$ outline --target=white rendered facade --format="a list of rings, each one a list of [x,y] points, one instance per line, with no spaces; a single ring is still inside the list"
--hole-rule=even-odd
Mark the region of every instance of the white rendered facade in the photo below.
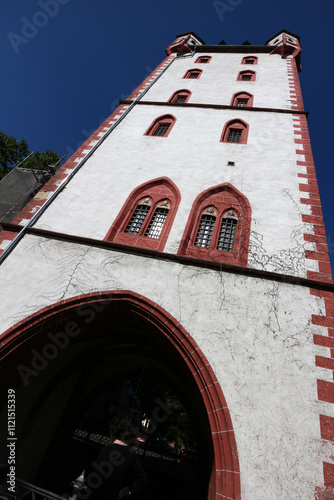
[[[4,347],[14,345],[20,334],[32,328],[32,318],[39,318],[39,353],[50,339],[39,315],[44,308],[57,310],[72,300],[92,294],[98,305],[98,294],[128,292],[149,302],[173,318],[197,345],[198,355],[213,372],[224,396],[226,407],[211,410],[230,415],[231,426],[211,428],[214,454],[210,479],[205,498],[228,498],[248,500],[278,500],[292,498],[307,500],[334,499],[330,476],[334,453],[330,430],[334,416],[331,393],[333,376],[329,360],[332,297],[333,289],[326,253],[322,219],[316,209],[320,205],[314,186],[305,113],[302,104],[296,74],[300,49],[298,37],[287,32],[282,32],[263,46],[206,46],[194,34],[182,35],[169,47],[167,60],[155,71],[156,79],[146,83],[136,92],[114,113],[121,119],[110,118],[111,132],[102,126],[62,170],[75,173],[65,188],[53,195],[53,188],[47,185],[38,198],[52,201],[5,258],[0,267],[1,294],[0,313]],[[227,251],[217,258],[179,250],[185,240],[194,246],[192,227],[186,235],[198,196],[213,187],[229,185],[242,195],[250,207],[244,227],[249,229],[246,265],[238,260],[231,262]],[[125,230],[128,215],[120,216],[131,193],[152,180],[168,178],[176,187],[174,217],[162,250],[153,249],[148,238],[125,246],[120,234]],[[5,352],[17,386],[17,397],[36,400],[72,352],[65,349],[40,371],[32,365],[31,344],[23,356],[10,363],[10,353]],[[246,142],[242,143],[224,142],[222,136],[225,124],[237,119],[248,125]],[[36,457],[23,470],[27,480],[33,481],[53,436],[44,430],[44,445],[37,446]],[[175,119],[167,138],[148,134],[150,126],[156,119],[168,115]],[[252,107],[231,106],[232,98],[238,91],[253,95]],[[174,92],[185,89],[191,92],[189,100],[181,105],[168,103]],[[231,435],[229,450],[233,449],[233,464],[224,458],[225,434]],[[254,81],[237,81],[239,73],[248,69],[256,73]],[[1,248],[8,246],[16,229],[7,225]],[[34,438],[36,430],[32,422],[31,434],[22,432],[22,449]],[[188,70],[202,69],[199,79],[183,78]],[[117,233],[114,239],[107,237],[118,218]],[[243,64],[243,57],[257,57],[256,64]],[[71,395],[70,391],[59,404],[64,410]],[[211,58],[206,64],[195,62],[206,55]],[[56,427],[59,417],[50,418],[50,427]],[[209,382],[203,391],[211,398]],[[18,365],[28,369],[23,377]],[[136,201],[146,197],[144,189]],[[22,427],[28,415],[23,414]],[[66,182],[66,174],[58,182]]]

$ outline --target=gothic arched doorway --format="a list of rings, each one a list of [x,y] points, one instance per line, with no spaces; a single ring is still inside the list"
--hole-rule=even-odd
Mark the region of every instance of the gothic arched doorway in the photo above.
[[[139,431],[137,437],[146,439],[144,447],[139,450],[143,455],[151,480],[150,499],[154,497],[154,477],[166,484],[166,498],[217,499],[225,496],[236,500],[240,498],[239,469],[233,429],[226,403],[219,385],[208,362],[194,341],[178,322],[156,304],[134,293],[126,291],[90,294],[65,301],[43,310],[17,325],[4,335],[1,353],[3,374],[6,378],[6,386],[16,390],[17,410],[17,434],[20,452],[17,472],[22,478],[62,494],[68,485],[81,471],[85,463],[96,456],[96,449],[107,438],[106,427],[108,415],[113,409],[131,412]],[[159,498],[163,498],[159,488]]]

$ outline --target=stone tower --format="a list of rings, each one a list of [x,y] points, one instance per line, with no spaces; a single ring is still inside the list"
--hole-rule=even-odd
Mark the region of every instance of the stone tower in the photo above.
[[[87,461],[94,458],[93,447],[106,441],[101,422],[115,409],[124,408],[136,418],[147,445],[144,463],[150,474],[149,498],[165,498],[269,500],[295,499],[316,500],[334,499],[333,407],[334,291],[315,171],[298,76],[301,69],[299,37],[283,29],[264,44],[208,45],[193,32],[181,34],[168,46],[166,59],[93,134],[42,189],[11,224],[4,224],[0,234],[1,328],[2,380],[6,389],[16,390],[17,477],[61,494]],[[190,432],[173,440],[171,423],[180,427],[185,414]],[[176,455],[177,439],[181,450],[191,435],[193,445]],[[7,419],[6,397],[1,422]]]

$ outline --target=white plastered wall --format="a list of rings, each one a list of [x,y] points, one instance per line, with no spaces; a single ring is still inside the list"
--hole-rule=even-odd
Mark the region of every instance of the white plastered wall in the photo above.
[[[47,210],[35,226],[40,228],[99,239],[104,238],[130,193],[141,184],[155,178],[167,176],[177,185],[181,195],[181,203],[165,248],[167,252],[177,253],[193,201],[204,190],[221,183],[230,183],[247,197],[252,209],[252,231],[248,266],[267,270],[306,277],[306,269],[318,271],[318,263],[305,260],[305,248],[311,249],[309,244],[304,242],[303,233],[313,231],[302,220],[301,213],[306,213],[309,208],[300,204],[299,183],[304,181],[297,174],[306,172],[305,167],[297,167],[292,118],[290,114],[237,110],[223,110],[137,105],[108,137]],[[249,124],[248,144],[231,144],[219,142],[225,122],[238,117]],[[151,137],[143,135],[157,116],[171,113],[178,119],[168,137]],[[236,166],[227,166],[228,161],[234,161]]]
[[[319,412],[334,416],[329,404],[318,402],[316,379],[330,380],[326,370],[315,367],[315,354],[324,354],[324,348],[313,345],[312,333],[324,334],[323,329],[311,324],[310,313],[324,314],[323,300],[310,295],[308,288],[211,270],[201,269],[170,262],[105,250],[27,235],[0,268],[0,280],[3,286],[0,298],[0,316],[5,319],[2,326],[4,330],[27,316],[61,300],[96,291],[111,290],[131,290],[156,302],[179,322],[196,341],[211,365],[223,390],[232,419],[239,457],[243,500],[279,500],[287,498],[300,498],[314,500],[314,485],[323,484],[322,461],[334,453],[331,442],[322,449],[319,426]]]

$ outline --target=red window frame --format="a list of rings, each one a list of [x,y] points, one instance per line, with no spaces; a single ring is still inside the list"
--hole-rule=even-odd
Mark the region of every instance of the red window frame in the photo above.
[[[195,63],[200,64],[207,64],[211,61],[212,57],[210,56],[200,56],[196,59]]]
[[[233,119],[235,120],[231,120],[224,125],[224,128],[221,137],[220,142],[222,142],[232,144],[247,144],[249,126],[245,121],[238,119]],[[231,130],[234,130],[241,131],[241,134],[240,141],[236,142],[232,142],[228,141],[228,137]]]
[[[183,79],[195,79],[193,80],[199,79],[203,71],[199,69],[190,69],[188,70],[187,70],[183,77]],[[195,78],[191,78],[190,75],[192,74],[196,74],[198,76]]]
[[[190,90],[186,89],[182,89],[173,93],[173,94],[168,101],[170,103],[176,103],[177,98],[180,96],[185,96],[186,98],[184,102],[185,103],[187,103],[190,98],[191,94],[192,94]]]
[[[244,70],[239,72],[237,77],[237,81],[255,81],[256,79],[256,72],[254,71]],[[251,77],[250,80],[244,80],[242,79],[243,75],[246,75]]]
[[[253,106],[253,95],[247,92],[240,91],[242,92],[238,92],[233,95],[231,101],[231,106],[237,106],[237,103],[238,99],[246,99],[248,100],[247,105],[246,107],[248,108]]]
[[[144,134],[145,136],[164,137],[168,137],[176,121],[176,118],[172,115],[162,115],[154,120],[150,126],[146,131]],[[168,129],[166,131],[163,135],[155,135],[156,130],[158,129],[159,125],[169,125]]]
[[[149,248],[163,251],[177,211],[180,201],[180,194],[178,189],[174,183],[166,177],[162,177],[143,184],[133,190],[125,202],[104,240],[117,242],[122,244]],[[169,205],[169,210],[158,238],[153,238],[149,236],[144,236],[157,208],[165,200]],[[138,233],[133,234],[126,231],[132,216],[138,207],[145,199],[149,200],[150,209]]]
[[[250,64],[254,65],[258,64],[258,58],[255,56],[245,56],[247,57],[243,57],[241,64]],[[246,61],[248,61],[253,61],[250,63]]]
[[[197,258],[228,263],[243,266],[247,266],[251,220],[251,209],[247,198],[229,183],[226,183],[213,187],[201,193],[196,199],[193,204],[181,242],[179,249],[178,254],[191,256]],[[238,221],[234,240],[233,251],[217,250],[217,245],[223,217],[231,211],[236,214]],[[202,216],[207,210],[212,208],[216,214],[216,220],[210,245],[208,248],[195,245],[198,230]]]

